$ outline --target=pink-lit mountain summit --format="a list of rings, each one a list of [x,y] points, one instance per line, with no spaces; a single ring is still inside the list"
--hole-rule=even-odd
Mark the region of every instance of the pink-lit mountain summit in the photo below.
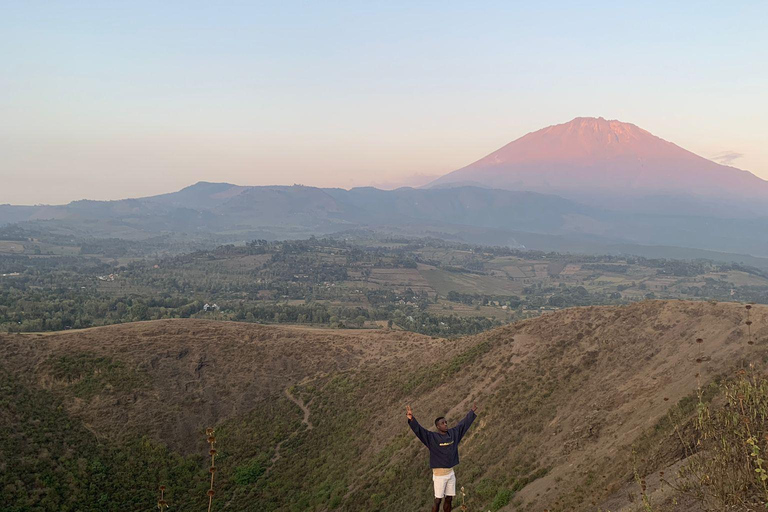
[[[567,123],[552,126],[527,134],[468,166],[450,173],[432,182],[429,187],[443,186],[474,185],[494,188],[552,193],[575,198],[602,196],[691,196],[716,199],[768,199],[768,182],[746,171],[713,162],[662,139],[633,124],[599,118],[579,117]]]

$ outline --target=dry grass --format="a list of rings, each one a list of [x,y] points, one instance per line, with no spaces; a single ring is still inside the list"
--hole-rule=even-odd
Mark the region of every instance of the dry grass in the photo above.
[[[313,490],[322,488],[330,470],[343,489],[328,491],[339,510],[358,510],[378,504],[381,510],[402,510],[423,496],[428,502],[426,455],[408,433],[402,416],[403,403],[412,403],[416,417],[458,419],[473,401],[480,405],[479,417],[462,445],[462,462],[456,473],[475,507],[490,506],[495,496],[514,496],[505,510],[615,510],[631,505],[626,490],[638,491],[630,458],[631,448],[668,416],[671,405],[685,400],[702,385],[746,359],[766,355],[768,307],[754,306],[750,312],[752,324],[746,326],[743,305],[655,300],[622,307],[592,307],[564,310],[468,338],[448,341],[403,332],[314,330],[190,320],[147,322],[42,336],[7,335],[0,337],[0,355],[10,369],[30,374],[40,385],[53,386],[44,363],[57,356],[80,351],[113,358],[147,376],[149,384],[139,389],[104,391],[84,401],[69,396],[65,406],[102,438],[117,441],[143,432],[185,454],[201,449],[198,426],[213,423],[233,450],[227,464],[253,463],[293,432],[300,432],[283,445],[282,457],[268,475],[257,481],[302,482],[271,490],[276,497],[322,509]],[[234,488],[225,472],[216,493],[234,500],[232,506],[263,498]],[[311,406],[313,429],[302,429],[300,408],[285,397],[284,390],[291,386],[294,397]],[[638,474],[653,491],[653,481],[644,470],[677,462],[668,452],[669,459],[642,463]],[[755,345],[742,342],[751,331]],[[235,430],[240,423],[256,430]]]

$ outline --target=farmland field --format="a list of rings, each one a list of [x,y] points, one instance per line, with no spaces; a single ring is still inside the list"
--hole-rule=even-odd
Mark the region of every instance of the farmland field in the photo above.
[[[24,253],[24,247],[23,243],[19,242],[11,241],[0,241],[0,253]]]
[[[471,247],[417,239],[408,243],[322,239],[280,242],[255,241],[244,246],[227,246],[175,256],[113,256],[118,243],[72,245],[24,240],[0,241],[0,275],[13,286],[0,289],[0,329],[12,331],[40,331],[97,326],[131,321],[182,317],[350,328],[404,329],[432,335],[451,336],[475,333],[498,325],[572,306],[623,304],[646,299],[685,299],[768,302],[768,274],[756,268],[707,261],[655,260],[637,257],[593,256],[530,252],[505,248]]]
[[[521,293],[523,288],[521,283],[510,280],[504,275],[480,275],[472,273],[448,271],[442,269],[426,267],[418,271],[429,284],[439,295],[446,295],[453,290],[461,293],[498,295],[513,295]]]

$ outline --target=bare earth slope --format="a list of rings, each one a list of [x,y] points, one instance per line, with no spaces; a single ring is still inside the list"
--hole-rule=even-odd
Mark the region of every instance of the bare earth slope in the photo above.
[[[59,397],[70,419],[81,422],[102,443],[118,445],[142,435],[183,455],[205,454],[203,429],[215,425],[222,453],[217,476],[218,510],[412,510],[431,502],[427,453],[405,425],[404,406],[409,403],[424,426],[443,413],[451,423],[461,418],[473,401],[480,405],[479,417],[462,444],[458,475],[469,496],[470,510],[488,510],[494,503],[505,510],[594,510],[603,503],[612,511],[628,504],[627,493],[632,491],[631,445],[644,447],[643,470],[651,472],[675,463],[679,454],[673,449],[660,449],[671,437],[649,437],[670,407],[696,390],[696,372],[706,382],[766,353],[768,308],[756,305],[752,311],[756,345],[747,345],[744,307],[738,304],[652,301],[621,307],[572,308],[460,340],[445,340],[392,331],[333,331],[185,320],[148,322],[48,335],[5,335],[0,338],[1,368],[27,387]],[[178,505],[195,505],[195,490],[176,489],[173,498]],[[13,409],[0,417],[12,422]],[[206,472],[200,455],[200,472]]]

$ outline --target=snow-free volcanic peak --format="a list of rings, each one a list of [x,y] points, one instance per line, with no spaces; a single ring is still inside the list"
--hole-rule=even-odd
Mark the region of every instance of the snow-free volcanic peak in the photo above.
[[[429,186],[449,186],[463,184],[474,184],[487,187],[553,193],[575,198],[605,194],[624,196],[658,195],[768,199],[768,182],[748,172],[715,163],[660,138],[633,124],[604,118],[578,117],[567,123],[551,126],[529,133],[470,165],[441,177]]]

